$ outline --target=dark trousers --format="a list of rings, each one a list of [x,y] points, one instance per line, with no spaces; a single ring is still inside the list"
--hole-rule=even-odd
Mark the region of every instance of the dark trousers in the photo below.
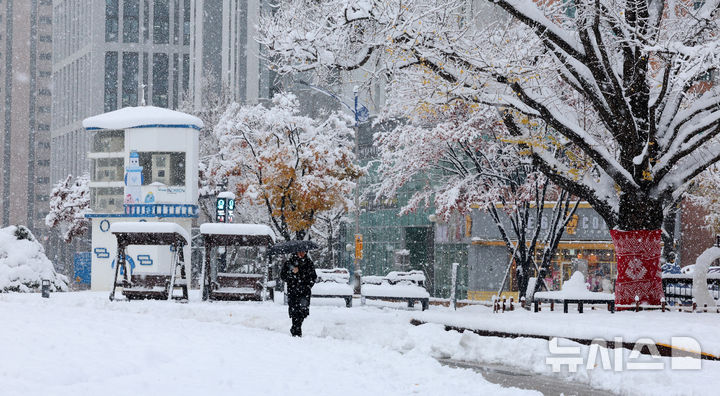
[[[301,337],[302,335],[302,331],[301,327],[304,320],[309,314],[309,310],[310,296],[300,295],[302,296],[290,295],[288,299],[288,312],[292,322],[291,335]]]
[[[292,321],[292,325],[290,331],[292,336],[302,337],[302,324],[304,320],[304,317],[300,316],[294,316],[296,317],[291,317]]]

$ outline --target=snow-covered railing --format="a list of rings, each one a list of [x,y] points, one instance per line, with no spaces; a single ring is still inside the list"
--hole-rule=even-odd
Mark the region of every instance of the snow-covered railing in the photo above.
[[[198,217],[198,209],[197,205],[181,204],[124,204],[126,215],[141,217],[147,216],[148,217]]]

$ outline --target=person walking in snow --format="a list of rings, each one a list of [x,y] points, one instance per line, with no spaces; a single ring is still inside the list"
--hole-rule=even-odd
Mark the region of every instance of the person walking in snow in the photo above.
[[[302,337],[302,331],[301,327],[304,320],[309,314],[309,309],[311,294],[311,290],[316,281],[317,276],[313,262],[307,256],[306,252],[302,251],[293,254],[291,258],[284,263],[280,275],[281,279],[287,284],[287,299],[289,308],[288,313],[292,321],[292,325],[290,331],[293,336]]]

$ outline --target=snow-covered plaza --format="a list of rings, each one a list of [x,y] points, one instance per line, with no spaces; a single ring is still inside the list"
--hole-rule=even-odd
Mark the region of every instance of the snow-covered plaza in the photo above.
[[[651,360],[664,364],[662,370],[603,369],[600,357],[591,371],[583,364],[576,373],[553,373],[546,360],[550,355],[547,340],[482,337],[469,333],[446,332],[441,324],[410,325],[411,320],[508,330],[557,334],[572,337],[622,337],[628,341],[647,336],[660,343],[672,337],[693,335],[701,344],[704,352],[718,354],[720,346],[716,333],[718,316],[711,314],[588,311],[584,314],[541,311],[536,314],[522,310],[497,314],[487,307],[460,308],[457,312],[436,305],[423,312],[381,302],[345,309],[342,300],[315,300],[304,328],[304,338],[290,338],[286,305],[269,302],[200,302],[196,293],[188,304],[159,301],[109,302],[105,292],[54,293],[46,300],[35,294],[0,294],[0,317],[8,318],[0,328],[0,380],[3,395],[229,395],[284,394],[301,395],[465,395],[540,394],[533,390],[506,387],[488,382],[478,370],[449,367],[438,362],[446,359],[473,364],[497,364],[574,383],[615,394],[711,395],[720,383],[720,363],[703,360],[701,370],[670,370],[670,358]],[[625,349],[621,357],[626,363],[634,360]],[[582,347],[583,355],[587,356],[587,347]],[[649,357],[633,361],[650,361]]]

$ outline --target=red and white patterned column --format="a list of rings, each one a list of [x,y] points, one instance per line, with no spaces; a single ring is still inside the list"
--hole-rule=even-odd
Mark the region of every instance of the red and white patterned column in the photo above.
[[[637,295],[641,304],[659,305],[661,299],[664,295],[662,283],[660,263],[661,249],[661,230],[640,230],[630,231],[610,230],[611,236],[614,243],[617,263],[617,277],[615,289],[615,304],[634,304]]]

